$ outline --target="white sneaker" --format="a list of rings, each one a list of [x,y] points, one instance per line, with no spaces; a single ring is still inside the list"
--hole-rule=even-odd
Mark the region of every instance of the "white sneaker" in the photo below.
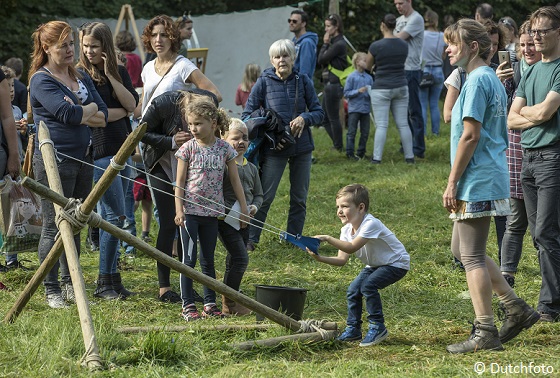
[[[68,308],[68,306],[65,302],[61,294],[57,293],[53,293],[55,294],[48,294],[46,297],[47,303],[51,308],[55,309]]]
[[[69,303],[76,303],[76,299],[74,291],[72,284],[71,284],[65,283],[67,284],[62,284],[62,291],[61,295],[63,299],[63,300]]]

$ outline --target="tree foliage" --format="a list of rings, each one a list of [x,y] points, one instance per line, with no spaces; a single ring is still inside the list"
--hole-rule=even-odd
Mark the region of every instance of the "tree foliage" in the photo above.
[[[31,35],[39,24],[55,19],[80,17],[89,18],[118,18],[122,4],[128,3],[132,5],[136,18],[150,18],[157,14],[179,15],[186,11],[194,15],[220,13],[289,5],[296,3],[276,0],[263,0],[256,2],[252,0],[201,0],[197,1],[175,0],[158,1],[148,0],[71,0],[51,0],[47,1],[35,0],[2,0],[2,6],[0,10],[0,22],[4,32],[0,34],[0,62],[12,56],[22,57],[27,68],[32,47]],[[379,23],[385,13],[397,13],[392,0],[341,0],[340,5],[340,12],[345,24],[345,34],[356,48],[361,51],[366,51],[370,43],[380,37]],[[438,12],[441,21],[444,14],[450,14],[456,19],[463,17],[472,17],[475,7],[481,0],[450,1],[446,0],[413,0],[413,7],[422,14],[430,8]],[[555,5],[557,0],[495,0],[489,2],[493,4],[497,19],[508,14],[520,23],[534,10],[543,5]],[[323,22],[328,14],[328,0],[308,1],[304,8],[310,15],[308,29],[317,32],[320,36],[324,34]]]

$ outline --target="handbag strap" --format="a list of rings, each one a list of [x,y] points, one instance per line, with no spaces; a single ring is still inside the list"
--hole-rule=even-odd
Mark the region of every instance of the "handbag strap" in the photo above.
[[[175,64],[177,60],[177,58],[164,74],[156,85],[151,93],[148,98],[147,102],[149,102],[156,90],[159,85],[163,80],[167,74],[168,74]],[[154,63],[154,71],[155,69],[155,61]]]
[[[293,115],[292,116],[292,120],[296,118],[297,108],[298,97],[299,89],[299,75],[296,74],[295,77],[296,81],[296,85],[295,98]]]

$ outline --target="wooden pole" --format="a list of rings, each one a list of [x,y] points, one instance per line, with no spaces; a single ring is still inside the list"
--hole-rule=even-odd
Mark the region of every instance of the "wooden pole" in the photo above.
[[[62,237],[58,239],[45,260],[21,294],[12,308],[3,320],[10,322],[14,321],[46,275],[54,265],[62,252],[63,243],[66,252],[78,308],[86,351],[86,362],[88,367],[96,368],[101,366],[101,361],[99,357],[90,313],[82,274],[74,242],[73,232],[67,221],[62,221],[59,225]],[[81,206],[81,210],[85,215],[89,215],[118,172],[117,168],[109,167]],[[41,151],[44,160],[49,182],[57,192],[50,191],[64,198],[55,158],[54,147],[48,143],[44,143],[41,147]],[[116,165],[124,165],[145,132],[146,124],[142,124],[129,135],[121,148],[113,159]],[[39,140],[51,140],[46,126],[42,121],[39,126]],[[54,202],[57,212],[68,203],[67,198],[63,204]]]
[[[323,335],[317,332],[309,333],[300,333],[292,335],[276,337],[262,340],[255,340],[233,344],[232,343],[231,347],[242,350],[250,350],[256,347],[268,347],[280,345],[281,343],[288,342],[298,341],[303,342],[314,342],[326,340],[330,340],[334,339],[337,335],[337,331],[333,330],[325,331]]]
[[[298,331],[300,328],[300,323],[292,318],[273,309],[244,295],[224,284],[190,267],[163,253],[140,239],[121,229],[103,220],[102,219],[98,227],[110,233],[121,240],[142,251],[157,261],[177,271],[225,296],[280,325],[293,331]],[[69,200],[62,196],[58,195],[48,188],[27,177],[22,182],[22,184],[42,196],[64,207]]]
[[[114,329],[120,333],[132,333],[155,332],[173,332],[196,331],[253,331],[251,330],[260,331],[265,331],[277,325],[271,324],[232,324],[230,325],[215,325],[193,326],[151,326],[129,327],[121,327]]]
[[[76,303],[78,310],[84,343],[86,350],[86,363],[89,368],[98,368],[102,367],[101,359],[99,355],[95,334],[85,287],[77,250],[74,239],[74,234],[71,224],[66,220],[61,220],[58,225],[64,247],[65,253],[67,259],[76,299]],[[56,161],[56,157],[53,144],[49,143],[40,143],[46,140],[50,140],[50,133],[45,123],[41,121],[39,125],[38,132],[41,153],[43,157],[46,172],[49,184],[52,189],[60,194],[64,194]],[[54,204],[55,210],[58,216],[64,209],[58,205]]]

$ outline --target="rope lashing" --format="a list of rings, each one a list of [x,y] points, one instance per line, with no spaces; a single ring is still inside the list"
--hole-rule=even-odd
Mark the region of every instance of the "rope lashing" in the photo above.
[[[114,169],[118,171],[122,171],[126,166],[126,163],[122,165],[117,164],[114,159],[114,157],[110,159],[110,166]]]
[[[314,319],[307,319],[305,320],[299,320],[300,328],[296,333],[307,333],[318,332],[321,336],[323,340],[328,340],[328,335],[327,331],[322,328],[322,327],[326,320],[319,321]]]
[[[95,343],[95,336],[92,336],[91,338],[88,346],[80,361],[81,366],[82,365],[89,366],[91,361],[92,362],[97,362],[97,366],[100,367],[102,366],[102,362],[101,358],[98,354],[93,351],[93,347]]]
[[[60,230],[60,223],[64,220],[68,222],[71,226],[74,234],[78,234],[87,225],[90,218],[92,227],[99,227],[102,219],[100,215],[94,212],[87,215],[81,211],[81,207],[82,203],[79,199],[70,198],[64,209],[62,209],[56,217],[55,220],[57,226]]]
[[[52,149],[56,148],[54,146],[54,142],[50,139],[45,139],[39,142],[39,149],[41,149],[41,147],[45,144],[49,144],[54,148]]]

